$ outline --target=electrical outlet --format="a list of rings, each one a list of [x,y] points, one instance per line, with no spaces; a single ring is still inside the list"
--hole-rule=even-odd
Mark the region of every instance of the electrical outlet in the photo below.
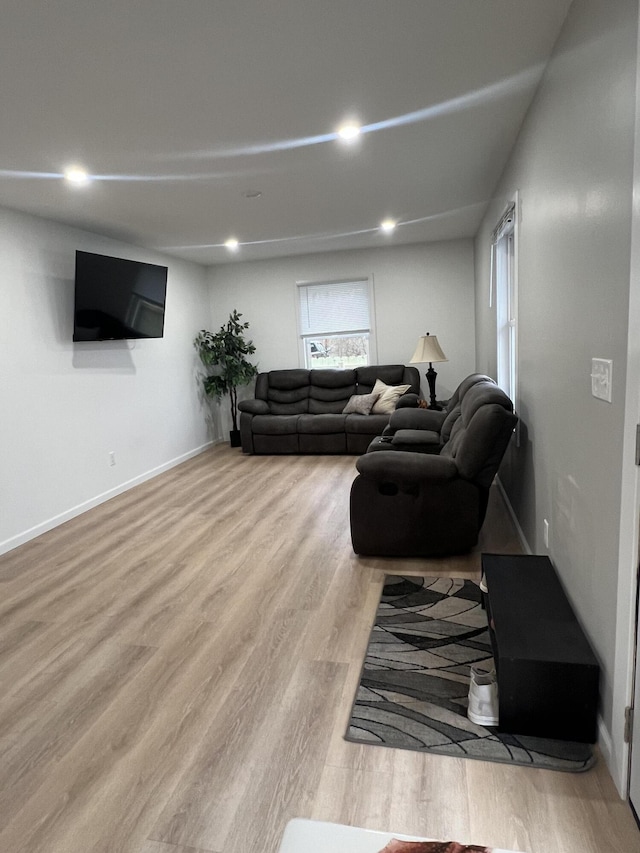
[[[592,358],[592,365],[591,377],[592,389],[592,395],[597,398],[612,403],[612,360],[597,358]]]
[[[547,519],[543,519],[543,535],[544,545],[547,549],[549,546],[549,523]]]
[[[109,463],[110,467],[112,467],[116,465],[115,451],[111,451],[110,453],[109,451]]]

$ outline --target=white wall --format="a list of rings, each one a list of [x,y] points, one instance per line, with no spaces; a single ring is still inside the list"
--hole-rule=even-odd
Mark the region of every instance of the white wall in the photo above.
[[[476,241],[477,368],[493,374],[495,367],[495,313],[489,309],[489,235],[508,198],[518,189],[522,203],[519,237],[519,400],[523,424],[521,448],[511,447],[501,476],[532,552],[545,553],[542,533],[543,519],[550,520],[550,555],[594,646],[602,667],[602,716],[606,740],[623,708],[613,707],[613,684],[615,667],[617,575],[625,395],[630,262],[638,4],[635,0],[574,0],[549,66]],[[591,397],[591,357],[613,359],[613,403]]]
[[[0,391],[2,414],[0,425],[0,553],[7,550],[203,448],[210,440],[195,378],[197,357],[191,341],[210,316],[205,269],[65,226],[0,209],[0,257],[2,261],[2,285],[0,289]],[[76,248],[169,266],[164,339],[72,344],[74,275]],[[116,453],[116,466],[109,466],[109,451]]]
[[[419,337],[428,331],[436,335],[449,361],[436,365],[438,398],[446,398],[475,366],[473,244],[468,240],[308,255],[260,262],[237,262],[210,268],[213,331],[223,324],[235,307],[250,324],[248,335],[257,347],[255,361],[263,371],[300,366],[296,320],[296,282],[346,279],[371,275],[374,281],[378,363],[409,363]],[[424,392],[428,394],[424,366],[420,366]]]

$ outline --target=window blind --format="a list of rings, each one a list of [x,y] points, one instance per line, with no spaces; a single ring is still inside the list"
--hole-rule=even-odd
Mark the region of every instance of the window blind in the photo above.
[[[370,330],[369,289],[368,279],[342,282],[299,284],[300,332],[302,336],[318,336]]]
[[[513,233],[515,225],[515,220],[516,202],[510,202],[507,206],[498,223],[492,232],[491,245],[490,268],[489,297],[489,307],[493,308],[495,287],[496,265],[496,249],[498,244],[502,238],[509,234]]]
[[[507,207],[497,225],[492,233],[492,243],[495,244],[506,234],[513,230],[515,217],[515,202],[511,202]]]

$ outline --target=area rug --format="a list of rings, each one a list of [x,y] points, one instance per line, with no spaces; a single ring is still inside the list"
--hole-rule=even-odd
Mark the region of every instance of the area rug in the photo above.
[[[574,772],[587,770],[595,761],[592,747],[588,744],[512,735],[474,724],[466,717],[470,664],[493,659],[487,625],[478,585],[468,580],[443,578],[387,576],[369,641],[360,681],[346,735],[348,741],[483,760]]]

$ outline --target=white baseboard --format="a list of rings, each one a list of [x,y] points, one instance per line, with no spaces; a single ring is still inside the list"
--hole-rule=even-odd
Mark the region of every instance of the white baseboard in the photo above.
[[[599,713],[597,719],[598,741],[598,745],[604,761],[608,768],[612,768],[613,754],[612,737]]]
[[[0,543],[0,555],[6,553],[112,498],[175,467],[205,451],[222,440],[215,440],[206,443],[188,452],[166,462],[101,494],[97,495]]]
[[[517,517],[506,492],[500,480],[499,476],[496,476],[495,481],[503,499],[508,512],[513,523],[522,548],[525,554],[531,555],[532,551],[523,532]]]

